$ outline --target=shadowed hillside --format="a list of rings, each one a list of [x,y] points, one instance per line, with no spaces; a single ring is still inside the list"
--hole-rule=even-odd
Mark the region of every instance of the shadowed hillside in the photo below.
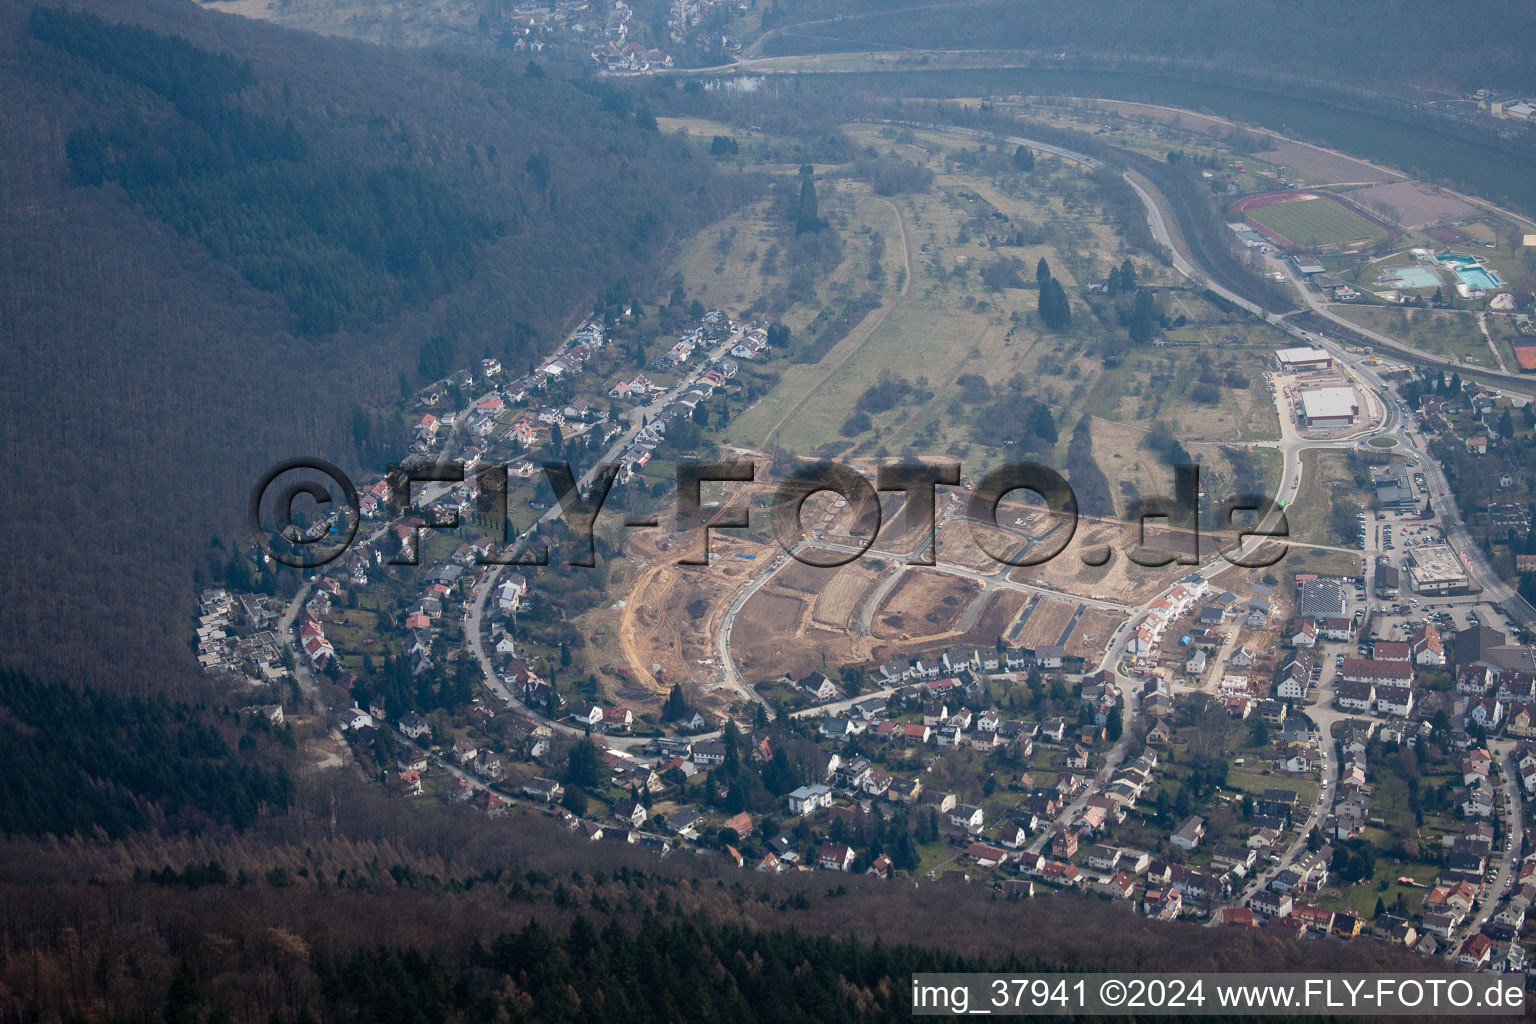
[[[489,354],[523,368],[615,281],[643,287],[664,247],[735,204],[741,184],[725,185],[678,140],[661,137],[628,95],[492,65],[455,64],[286,31],[178,3],[99,0],[84,12],[7,6],[0,15],[0,323],[0,429],[7,461],[3,490],[12,556],[0,577],[0,658],[11,664],[133,687],[167,683],[190,666],[186,628],[192,568],[213,537],[237,535],[248,487],[274,461],[302,453],[353,463],[355,414],[414,385],[424,344],[457,366]]]

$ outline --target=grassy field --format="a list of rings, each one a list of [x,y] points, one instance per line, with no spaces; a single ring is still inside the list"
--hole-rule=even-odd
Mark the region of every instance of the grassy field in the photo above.
[[[1133,350],[1118,367],[1107,369],[1098,381],[1087,410],[1097,415],[1127,423],[1149,424],[1155,421],[1167,423],[1174,435],[1186,443],[1204,440],[1231,441],[1276,440],[1279,436],[1278,414],[1271,394],[1258,384],[1266,363],[1267,349],[1234,348],[1213,350],[1171,346],[1164,348],[1141,348]],[[1195,401],[1191,395],[1204,373],[1201,360],[1208,360],[1215,377],[1221,381],[1218,399],[1213,403]],[[1229,374],[1246,382],[1247,387],[1230,387],[1225,384]]]
[[[776,226],[768,220],[768,204],[764,202],[749,206],[701,232],[688,242],[675,267],[683,277],[690,297],[697,297],[706,307],[726,309],[734,314],[758,302],[772,287],[773,278],[763,273],[764,257],[776,243]]]
[[[658,130],[663,133],[675,133],[680,131],[692,136],[708,138],[719,136],[730,138],[745,138],[762,137],[762,133],[750,131],[726,123],[698,117],[664,117],[657,117]]]
[[[1340,305],[1333,307],[1333,311],[1356,324],[1386,335],[1427,353],[1459,360],[1492,369],[1498,369],[1488,342],[1478,326],[1475,315],[1466,312]]]
[[[1331,513],[1336,502],[1352,507],[1370,505],[1373,496],[1356,484],[1345,453],[1328,451],[1310,450],[1301,453],[1302,467],[1301,491],[1286,510],[1292,539],[1302,543],[1350,546],[1354,543],[1354,536],[1339,537],[1331,532],[1329,524]]]
[[[1409,912],[1417,911],[1426,892],[1425,888],[1405,886],[1397,882],[1398,877],[1411,877],[1423,884],[1432,884],[1438,872],[1433,865],[1409,864],[1395,864],[1389,857],[1381,856],[1376,863],[1373,877],[1351,887],[1337,900],[1324,900],[1331,909],[1346,911],[1365,921],[1371,921],[1375,915],[1375,906],[1379,898],[1391,913],[1400,894]]]
[[[973,441],[980,398],[974,375],[1002,398],[1010,381],[1055,411],[1060,441],[1043,459],[1063,466],[1072,429],[1084,413],[1094,416],[1094,447],[1119,502],[1128,495],[1166,492],[1172,477],[1161,457],[1139,445],[1149,422],[1165,422],[1203,463],[1202,482],[1217,496],[1260,482],[1239,480],[1224,442],[1276,439],[1280,429],[1273,400],[1260,382],[1272,330],[1227,314],[1160,265],[1132,256],[1143,281],[1176,289],[1160,293],[1170,324],[1166,346],[1136,348],[1108,367],[1098,353],[1097,333],[1103,329],[1083,302],[1084,289],[1126,258],[1123,243],[1074,168],[1043,158],[1029,176],[978,170],[975,141],[921,131],[898,139],[890,130],[856,125],[847,129],[854,142],[925,166],[936,175],[929,192],[878,197],[864,182],[837,180],[837,223],[844,240],[845,262],[818,288],[814,308],[796,302],[782,316],[802,339],[816,308],[838,309],[866,287],[864,253],[875,232],[884,240],[882,304],[812,365],[776,359],[766,367],[781,378],[773,389],[733,418],[722,440],[743,447],[777,446],[799,456],[858,458],[914,454],[964,459],[968,474],[980,474],[1012,453]],[[689,246],[678,269],[715,304],[739,307],[778,287],[778,275],[766,276],[744,256],[765,252],[774,229],[758,216],[725,221]],[[1044,257],[1075,304],[1074,328],[1063,335],[1047,331],[1038,323],[1033,265]],[[890,409],[871,413],[868,430],[843,435],[860,397],[885,371],[910,381],[914,392]],[[981,269],[1006,256],[1021,261],[1021,287],[989,288],[981,279]],[[998,223],[1034,225],[1033,245],[1000,246]],[[1274,469],[1256,449],[1264,473]]]
[[[1296,245],[1307,247],[1364,239],[1374,242],[1385,237],[1385,232],[1375,224],[1330,199],[1315,198],[1288,202],[1247,210],[1245,217],[1276,232]]]
[[[1312,804],[1317,799],[1318,781],[1306,775],[1295,775],[1282,772],[1267,774],[1245,768],[1234,768],[1228,771],[1227,788],[1260,797],[1269,789],[1284,789],[1294,791],[1303,803]]]
[[[819,287],[821,305],[848,300],[864,288],[862,251],[875,231],[885,242],[883,304],[814,364],[775,364],[782,379],[774,391],[743,412],[728,428],[728,441],[743,445],[776,444],[803,456],[832,445],[853,456],[917,450],[969,456],[972,412],[955,380],[970,373],[998,385],[1016,374],[1035,377],[1049,340],[1055,373],[1082,382],[1097,369],[1097,361],[1075,359],[1080,339],[1041,338],[1033,320],[1036,297],[1031,268],[1043,256],[1072,293],[1081,286],[1074,268],[1085,267],[1096,277],[1119,261],[1118,242],[1101,213],[1072,197],[1071,171],[1040,172],[1027,190],[1006,175],[994,178],[948,163],[944,157],[969,141],[925,133],[896,145],[872,128],[852,128],[855,140],[925,165],[937,175],[929,193],[875,196],[862,184],[838,182],[844,213],[845,262],[836,275],[843,279],[851,266],[861,280]],[[848,438],[840,433],[861,394],[887,370],[932,396],[872,415],[872,429]],[[1048,226],[1049,243],[996,250],[977,224],[992,223],[993,213]],[[980,269],[1004,255],[1020,259],[1024,287],[991,290],[980,279]],[[704,263],[715,254],[690,250],[688,279],[733,276],[730,266],[718,275]],[[987,453],[977,450],[975,466],[981,471]],[[741,294],[742,278],[723,291]]]

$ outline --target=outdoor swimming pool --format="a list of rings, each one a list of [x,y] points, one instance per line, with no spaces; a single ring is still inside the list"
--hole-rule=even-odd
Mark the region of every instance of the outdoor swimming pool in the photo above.
[[[1440,286],[1440,280],[1433,270],[1417,266],[1386,268],[1381,272],[1379,283],[1402,289],[1436,288]]]
[[[1500,287],[1501,283],[1497,275],[1479,265],[1475,258],[1464,254],[1450,253],[1435,257],[1438,262],[1447,265],[1467,288],[1474,291],[1491,291]]]

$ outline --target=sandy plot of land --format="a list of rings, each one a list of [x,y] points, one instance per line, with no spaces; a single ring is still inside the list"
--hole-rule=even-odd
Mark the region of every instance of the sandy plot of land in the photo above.
[[[786,673],[797,676],[822,668],[862,662],[873,658],[869,641],[848,630],[818,628],[809,617],[811,600],[759,592],[744,607],[732,635],[732,654],[739,671],[749,680],[756,681],[772,678]]]
[[[598,674],[612,693],[622,691],[626,702],[643,706],[639,693],[653,693],[658,702],[675,683],[691,678],[705,681],[716,673],[713,639],[721,617],[735,595],[769,562],[777,549],[744,537],[717,535],[709,566],[686,566],[676,562],[685,553],[681,545],[656,532],[630,530],[623,540],[622,568],[627,577],[611,589],[619,599],[599,606],[576,620],[589,642],[583,653],[584,667]]]
[[[1176,564],[1160,567],[1148,567],[1131,562],[1128,554],[1141,546],[1140,533],[1136,524],[1111,520],[1084,520],[1079,525],[1071,544],[1055,558],[1036,566],[1022,566],[1009,571],[1008,579],[1085,597],[1137,604],[1160,592],[1191,568]],[[1148,548],[1165,546],[1156,527],[1148,525]],[[1102,561],[1108,549],[1108,561]]]
[[[904,494],[897,492],[889,492],[882,496],[882,513],[881,528],[875,545],[878,550],[905,555],[911,552],[927,535],[933,524],[927,519],[919,517],[916,522],[909,522],[907,512],[908,501]]]
[[[1007,631],[1028,600],[1028,595],[1015,590],[999,590],[990,595],[985,606],[974,627],[968,631],[968,637],[974,638],[974,643],[984,646],[994,642],[998,636],[1006,635]]]
[[[643,573],[626,597],[619,630],[622,667],[628,678],[660,694],[678,682],[709,673],[699,666],[711,656],[708,625],[712,600],[701,588],[701,576],[685,567],[662,565]],[[704,605],[703,614],[696,618],[692,612],[699,609],[698,601]]]
[[[1105,579],[1108,571],[1107,567],[1084,564],[1084,555],[1109,545],[1117,545],[1122,532],[1117,526],[1088,521],[1079,522],[1071,543],[1056,556],[1040,564],[1018,566],[1008,571],[1007,578],[1015,582],[1026,583],[1079,593],[1089,586],[1099,593],[1099,583]],[[1049,536],[1039,552],[1051,551],[1059,545],[1064,534],[1059,532]]]
[[[1247,568],[1239,566],[1231,566],[1212,576],[1209,581],[1212,592],[1230,591],[1241,596],[1249,595],[1253,584],[1261,582],[1264,576],[1276,577],[1276,573],[1274,568]],[[1274,587],[1271,599],[1276,603],[1285,603],[1280,588]]]
[[[742,610],[732,635],[732,654],[739,671],[749,680],[758,681],[786,674],[799,676],[818,669],[870,660],[871,654],[868,643],[847,631],[807,628],[810,601],[760,593],[754,596]]]
[[[1077,609],[1077,605],[1048,598],[1040,601],[1034,609],[1018,639],[1020,645],[1028,649],[1057,643],[1068,622]]]
[[[986,529],[982,526],[974,526],[970,520],[955,518],[943,525],[938,531],[938,552],[937,561],[943,564],[957,565],[980,573],[993,573],[1003,565],[986,552],[976,543],[975,530]],[[1000,538],[988,541],[1002,553],[1010,553],[1025,544],[1025,538],[1009,535],[1004,539]]]
[[[1305,144],[1287,141],[1278,141],[1270,150],[1254,154],[1259,159],[1274,164],[1290,167],[1298,173],[1330,183],[1345,183],[1385,182],[1401,180],[1402,176],[1340,154],[1326,151]]]
[[[861,598],[873,583],[878,575],[869,564],[861,561],[850,564],[839,569],[816,595],[812,613],[812,618],[816,624],[834,629],[844,629],[849,627],[857,610]]]
[[[800,675],[828,666],[863,662],[871,658],[870,642],[850,627],[862,596],[872,584],[882,563],[872,560],[862,560],[839,567],[818,567],[790,561],[745,602],[736,618],[731,637],[733,659],[739,671],[752,682],[785,674]],[[747,581],[744,576],[714,593],[708,614],[704,615],[704,634],[711,642],[702,667],[693,670],[698,679],[714,678],[713,643],[721,618]],[[762,567],[743,562],[749,572],[762,572]]]
[[[824,589],[831,584],[834,579],[845,567],[821,567],[790,560],[773,578],[764,590],[780,591],[795,596],[804,596],[813,600]],[[827,552],[821,554],[847,558],[846,554]]]
[[[1271,137],[1272,146],[1265,152],[1254,153],[1255,157],[1268,163],[1286,165],[1301,174],[1331,182],[1377,182],[1398,180],[1402,176],[1390,171],[1374,167],[1365,162],[1305,144]],[[1232,123],[1215,117],[1167,107],[1128,101],[1096,99],[1094,105],[1107,110],[1115,110],[1127,116],[1145,116],[1165,124],[1213,135],[1225,135],[1235,127]]]
[[[809,602],[804,599],[769,591],[765,589],[754,595],[743,608],[739,618],[745,641],[749,643],[760,634],[766,634],[770,639],[792,637],[801,630],[808,610]]]
[[[874,616],[873,631],[876,636],[885,639],[931,636],[951,631],[980,587],[976,583],[929,569],[915,569],[907,572],[887,596]]]
[[[1403,227],[1416,228],[1475,215],[1479,212],[1476,208],[1460,199],[1442,193],[1420,182],[1409,180],[1359,189],[1346,193],[1349,199],[1366,209],[1386,216]]]
[[[1192,131],[1200,131],[1215,135],[1224,134],[1232,129],[1230,124],[1214,117],[1152,104],[1106,99],[1091,100],[1093,106],[1106,110],[1116,111],[1128,117],[1147,117],[1159,122]]]
[[[1022,533],[1033,538],[1043,537],[1064,518],[1053,513],[1029,492],[1020,490],[1010,493],[997,504],[996,521],[1011,531]]]
[[[1107,640],[1123,618],[1119,614],[1105,610],[1089,608],[1084,613],[1074,628],[1065,646],[1067,654],[1080,656],[1091,660],[1102,655]]]

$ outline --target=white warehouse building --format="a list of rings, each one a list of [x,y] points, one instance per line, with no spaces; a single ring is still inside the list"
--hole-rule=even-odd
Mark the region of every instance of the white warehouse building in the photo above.
[[[1348,426],[1354,423],[1359,415],[1358,395],[1353,387],[1328,387],[1301,391],[1302,420],[1308,428],[1327,429]]]
[[[1308,347],[1277,349],[1275,355],[1278,368],[1284,372],[1292,372],[1329,369],[1332,367],[1332,357],[1326,350]]]

